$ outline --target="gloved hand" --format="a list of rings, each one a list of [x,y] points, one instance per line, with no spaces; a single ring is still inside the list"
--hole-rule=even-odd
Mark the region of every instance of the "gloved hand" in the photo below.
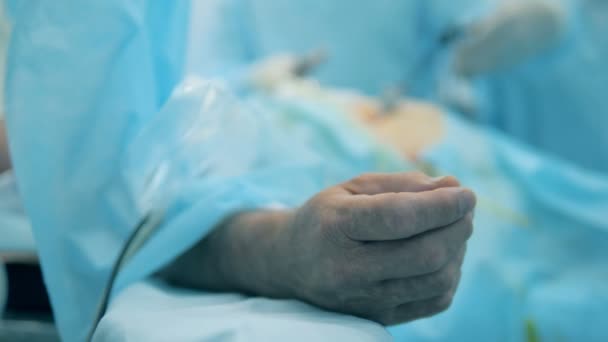
[[[456,47],[454,66],[456,74],[467,77],[479,75],[518,64],[542,52],[555,45],[562,37],[565,24],[565,11],[558,1],[546,0],[503,0],[491,14],[474,22],[465,29],[463,41]]]
[[[327,53],[324,49],[319,49],[303,55],[283,54],[273,55],[254,64],[250,71],[250,74],[247,81],[248,85],[256,89],[268,91],[273,89],[282,83],[290,81],[297,78],[306,76],[321,64],[328,58]]]
[[[200,244],[178,260],[165,274],[173,283],[215,291],[239,291],[267,297],[299,299],[333,311],[356,315],[389,325],[405,322],[439,313],[449,307],[457,287],[467,241],[473,231],[472,218],[476,199],[471,191],[461,188],[456,180],[450,177],[436,180],[419,173],[404,174],[375,174],[365,175],[323,191],[294,212],[259,212],[239,215],[215,231]]]

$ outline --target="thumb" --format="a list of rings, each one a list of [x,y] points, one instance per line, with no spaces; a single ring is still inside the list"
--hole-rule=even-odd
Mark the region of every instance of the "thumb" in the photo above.
[[[420,192],[431,191],[439,188],[450,187],[459,187],[460,183],[457,179],[451,176],[433,178],[419,172],[413,172],[409,173],[383,174],[377,173],[363,174],[341,185],[343,189],[354,195],[375,195],[387,193],[414,192]]]

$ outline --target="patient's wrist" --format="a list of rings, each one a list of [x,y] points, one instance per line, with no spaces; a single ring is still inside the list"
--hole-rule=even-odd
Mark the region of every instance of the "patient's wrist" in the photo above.
[[[223,258],[220,270],[224,279],[235,287],[236,291],[274,298],[294,298],[293,290],[288,277],[288,271],[285,265],[289,251],[286,251],[287,246],[281,243],[279,238],[291,220],[291,213],[287,211],[261,211],[238,215],[228,222],[224,228],[225,238],[221,244],[227,243],[230,249]]]
[[[284,247],[279,243],[277,237],[291,219],[291,213],[287,211],[262,211],[238,214],[227,220],[191,249],[180,257],[171,265],[159,274],[174,285],[211,291],[224,292],[238,292],[274,298],[293,298],[293,291],[283,266]]]

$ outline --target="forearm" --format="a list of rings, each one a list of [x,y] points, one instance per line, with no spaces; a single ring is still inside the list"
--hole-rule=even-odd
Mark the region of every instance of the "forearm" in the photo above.
[[[276,241],[279,230],[283,229],[290,219],[291,214],[286,211],[260,211],[238,214],[227,220],[161,272],[161,276],[174,285],[190,288],[221,292],[238,292],[277,298],[291,298],[289,289],[283,282],[279,264],[282,260],[276,256],[281,255],[280,248],[284,248]]]

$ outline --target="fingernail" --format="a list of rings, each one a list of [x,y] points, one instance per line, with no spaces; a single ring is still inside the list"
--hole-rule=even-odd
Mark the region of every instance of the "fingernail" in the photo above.
[[[431,179],[432,181],[432,182],[436,183],[440,183],[446,179],[448,177],[446,176],[438,176],[440,177],[435,177]]]

